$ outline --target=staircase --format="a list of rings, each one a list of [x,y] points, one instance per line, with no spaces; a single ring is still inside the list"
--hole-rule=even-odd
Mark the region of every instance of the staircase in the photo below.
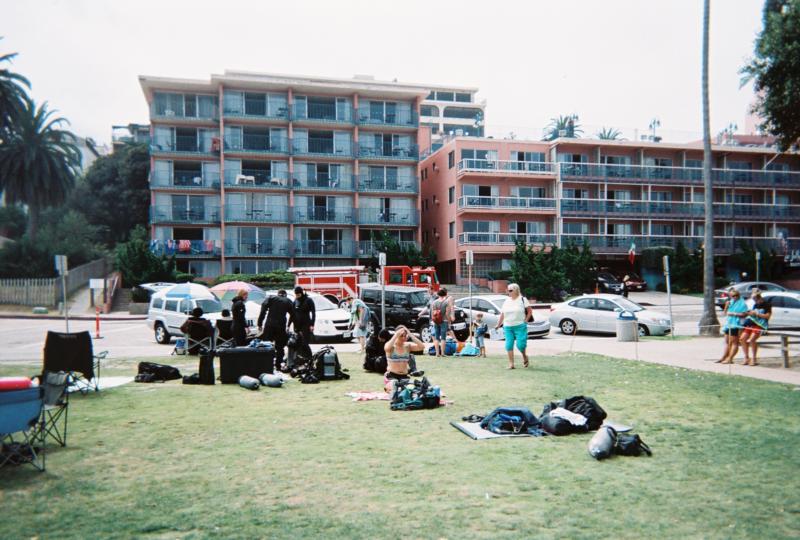
[[[112,312],[123,312],[127,313],[129,310],[129,306],[131,302],[131,289],[127,288],[119,288],[116,292],[112,305]]]

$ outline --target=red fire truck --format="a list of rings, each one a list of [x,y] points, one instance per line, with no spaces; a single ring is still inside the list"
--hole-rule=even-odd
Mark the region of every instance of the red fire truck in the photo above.
[[[334,266],[330,267],[292,267],[287,270],[296,275],[295,285],[300,286],[307,290],[323,295],[336,304],[348,296],[358,297],[358,286],[365,283],[369,283],[369,275],[365,266]],[[439,282],[434,267],[385,266],[385,281],[387,285],[395,284],[428,289],[435,292],[439,290]]]

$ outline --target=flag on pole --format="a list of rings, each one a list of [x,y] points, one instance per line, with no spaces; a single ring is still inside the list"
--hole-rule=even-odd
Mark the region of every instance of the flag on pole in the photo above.
[[[628,252],[628,258],[631,265],[635,264],[634,263],[635,258],[636,254],[636,249],[635,242],[632,242]]]

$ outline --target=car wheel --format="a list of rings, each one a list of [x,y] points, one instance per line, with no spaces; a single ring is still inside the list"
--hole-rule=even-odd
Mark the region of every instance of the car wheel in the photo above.
[[[425,343],[433,343],[433,336],[431,331],[431,327],[429,325],[425,325],[419,329],[420,339]]]
[[[162,323],[156,322],[154,329],[155,339],[157,343],[162,344],[169,344],[171,337],[170,335]]]
[[[644,325],[639,323],[638,328],[638,333],[639,337],[645,337],[650,335],[649,329]]]
[[[577,328],[575,322],[570,319],[564,319],[559,323],[559,327],[562,333],[566,335],[575,335]]]

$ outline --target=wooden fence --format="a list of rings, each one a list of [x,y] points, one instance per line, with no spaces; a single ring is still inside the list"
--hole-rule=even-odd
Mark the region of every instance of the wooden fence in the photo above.
[[[62,289],[61,277],[55,278],[22,278],[0,279],[0,304],[9,304],[31,306],[44,306],[49,307],[56,306],[61,301]],[[88,285],[89,279],[106,277],[109,266],[105,259],[99,259],[69,270],[66,281],[67,296],[80,288]]]

